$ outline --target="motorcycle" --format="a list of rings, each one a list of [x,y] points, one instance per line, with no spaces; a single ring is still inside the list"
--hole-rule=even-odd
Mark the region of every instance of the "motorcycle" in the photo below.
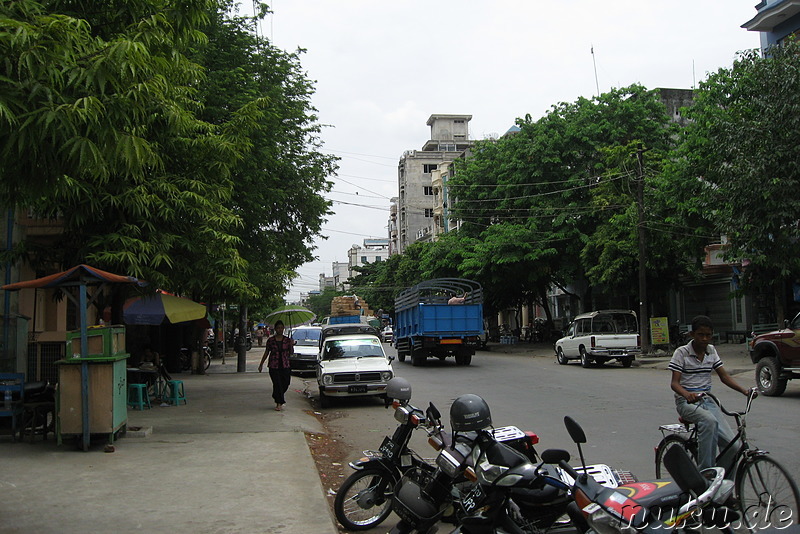
[[[436,459],[437,470],[432,473],[412,473],[403,477],[395,492],[392,508],[402,520],[392,532],[398,534],[414,531],[422,533],[432,531],[438,521],[447,521],[459,525],[454,532],[475,534],[496,532],[537,533],[560,527],[587,530],[588,526],[579,511],[572,502],[569,483],[562,480],[561,474],[554,468],[541,464],[533,446],[539,440],[533,433],[524,434],[515,427],[489,429],[484,423],[491,424],[490,418],[471,417],[480,423],[463,425],[454,421],[451,406],[451,421],[454,431],[452,442],[443,447]],[[607,465],[590,466],[594,475],[610,486],[616,486],[619,480]],[[474,396],[477,410],[488,408],[480,397]],[[559,483],[548,484],[548,475]]]
[[[569,452],[561,450],[544,450],[543,457],[545,462],[558,465],[574,479],[572,491],[574,499],[592,530],[599,534],[660,533],[680,528],[690,530],[699,525],[718,528],[727,534],[733,534],[731,523],[738,520],[739,514],[724,505],[733,493],[733,482],[724,478],[724,469],[717,467],[706,469],[700,472],[683,448],[671,447],[665,455],[664,463],[673,480],[659,480],[621,485],[616,488],[608,488],[601,485],[590,476],[575,469],[569,463]],[[585,465],[581,444],[586,442],[585,432],[571,417],[565,417],[565,424],[572,439],[577,445],[582,465]]]
[[[355,471],[343,483],[337,492],[334,503],[334,510],[337,520],[348,530],[365,530],[373,527],[384,521],[391,511],[390,503],[395,485],[406,472],[413,469],[432,470],[434,469],[407,446],[415,429],[426,428],[430,436],[444,432],[442,428],[433,423],[435,419],[410,404],[411,387],[406,380],[396,376],[387,385],[387,404],[391,400],[395,419],[399,423],[392,436],[386,436],[377,451],[365,450],[362,458],[349,464]],[[435,408],[431,405],[427,411],[435,415]]]

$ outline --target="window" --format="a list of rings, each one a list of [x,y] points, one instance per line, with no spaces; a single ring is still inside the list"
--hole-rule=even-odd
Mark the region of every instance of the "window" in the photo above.
[[[455,140],[464,140],[466,139],[466,135],[460,134],[455,134],[454,137]]]
[[[423,187],[424,193],[424,195],[433,195],[433,187],[431,186],[425,186]]]
[[[367,256],[362,256],[361,258],[361,262],[362,264],[366,264],[368,263],[368,259]]]
[[[454,122],[454,124],[464,124],[465,121],[461,119],[455,119]]]
[[[423,173],[431,173],[432,171],[437,169],[437,164],[423,164]]]
[[[377,256],[375,259],[375,263],[380,263],[382,260],[380,256]]]
[[[424,211],[424,215],[426,218],[430,218],[433,217],[433,209],[431,208],[425,208]]]

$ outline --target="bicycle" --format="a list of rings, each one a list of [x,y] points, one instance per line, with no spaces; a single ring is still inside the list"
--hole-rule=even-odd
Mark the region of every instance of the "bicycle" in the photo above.
[[[757,393],[752,389],[747,400],[745,410],[740,412],[732,412],[725,409],[717,398],[709,393],[705,393],[718,405],[723,413],[735,419],[737,430],[735,437],[717,456],[717,465],[726,468],[726,478],[732,478],[735,490],[734,496],[736,501],[733,505],[741,512],[744,525],[750,532],[768,526],[782,528],[800,522],[800,493],[796,484],[786,469],[769,455],[767,451],[751,447],[747,440],[746,427],[746,416]],[[663,462],[666,451],[672,447],[679,446],[685,449],[691,458],[697,463],[698,438],[696,425],[680,419],[681,423],[659,426],[663,438],[655,449],[656,479],[667,475]],[[720,459],[730,454],[736,444],[740,444],[728,467],[721,465]]]

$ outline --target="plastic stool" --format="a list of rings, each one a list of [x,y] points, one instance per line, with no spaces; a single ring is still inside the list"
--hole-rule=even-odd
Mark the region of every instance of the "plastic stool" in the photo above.
[[[128,388],[128,405],[143,411],[145,404],[149,410],[151,407],[149,396],[147,390],[147,384],[131,383]]]
[[[164,400],[169,403],[176,406],[182,401],[187,404],[185,394],[183,381],[179,380],[171,380],[166,382],[166,386],[164,394]]]

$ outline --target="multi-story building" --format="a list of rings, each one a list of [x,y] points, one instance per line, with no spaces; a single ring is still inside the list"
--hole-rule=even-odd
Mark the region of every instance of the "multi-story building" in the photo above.
[[[368,264],[380,262],[388,259],[389,253],[389,239],[363,239],[363,246],[353,245],[348,252],[348,262],[347,266],[348,270],[348,280],[360,274],[354,268]]]
[[[749,31],[756,31],[761,32],[760,39],[761,48],[766,49],[772,46],[779,45],[787,38],[797,34],[800,29],[800,0],[763,0],[754,7],[758,11],[756,16],[741,26]]]
[[[440,165],[451,162],[457,158],[474,143],[469,138],[469,123],[472,115],[451,115],[435,114],[430,116],[427,122],[431,129],[430,139],[423,145],[422,150],[410,150],[405,152],[398,163],[399,197],[395,207],[397,222],[395,227],[390,219],[391,253],[402,253],[407,246],[418,241],[426,241],[432,239],[434,232],[434,197],[433,174]]]
[[[328,276],[324,273],[319,274],[319,291],[323,291],[328,287],[333,288],[336,290],[343,290],[347,288],[346,282],[349,277],[348,263],[338,262],[332,262],[332,275]]]

